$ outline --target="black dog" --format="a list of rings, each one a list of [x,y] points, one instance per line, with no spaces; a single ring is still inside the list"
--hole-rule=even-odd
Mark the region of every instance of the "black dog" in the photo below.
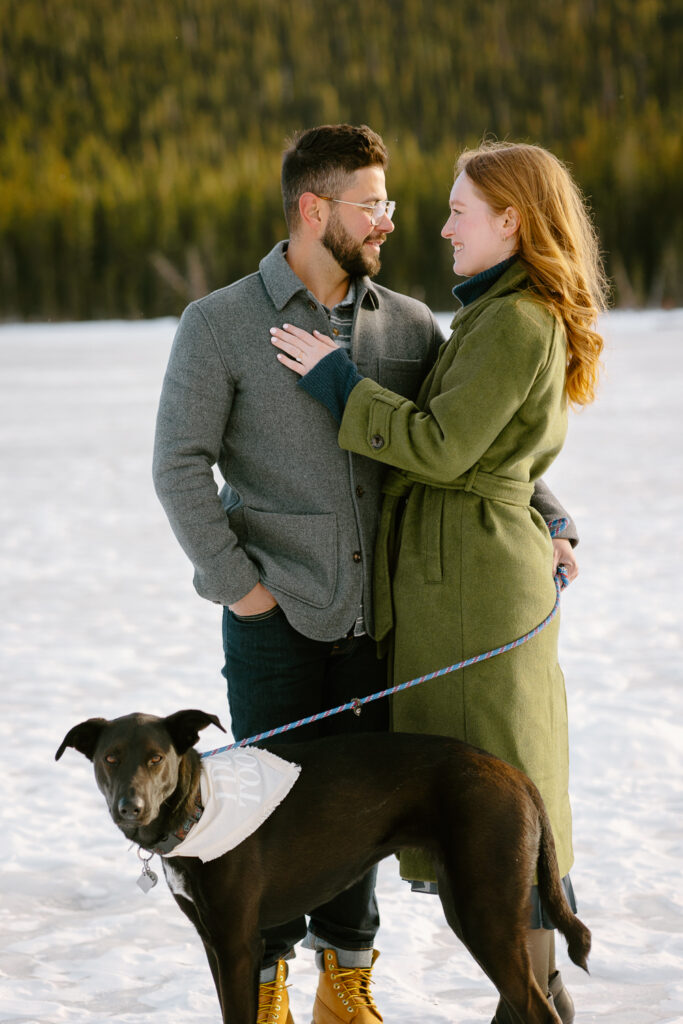
[[[202,937],[220,1000],[224,1024],[255,1024],[257,1010],[262,928],[286,922],[333,898],[386,856],[404,848],[423,848],[433,857],[446,920],[524,1024],[560,1024],[531,972],[525,939],[529,918],[529,894],[536,870],[542,901],[567,941],[571,959],[585,969],[591,933],[570,910],[561,885],[550,824],[538,790],[524,774],[496,757],[452,739],[420,735],[370,733],[283,746],[267,744],[267,749],[301,766],[301,774],[286,798],[254,833],[219,858],[204,863],[196,857],[176,857],[162,863],[176,900]],[[216,716],[188,709],[163,718],[134,713],[114,720],[91,719],[71,728],[56,753],[57,760],[70,745],[94,762],[97,784],[105,796],[113,820],[128,838],[150,851],[189,817],[199,790],[200,757],[193,747],[201,730],[211,724],[222,727]]]

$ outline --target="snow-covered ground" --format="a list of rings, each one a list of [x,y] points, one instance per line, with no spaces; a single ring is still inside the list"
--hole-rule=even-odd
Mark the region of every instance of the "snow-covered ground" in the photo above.
[[[53,754],[69,727],[89,716],[110,717],[136,710],[160,714],[195,705],[228,718],[220,666],[219,609],[194,596],[189,565],[178,548],[151,488],[150,459],[156,402],[174,326],[170,321],[0,328],[0,587],[4,598],[0,634],[1,695],[0,1022],[149,1024],[158,1020],[184,1024],[218,1022],[217,1002],[200,943],[162,883],[146,896],[135,886],[140,862],[109,819],[87,761],[71,749],[57,765]],[[572,874],[583,917],[595,936],[589,978],[560,956],[578,1011],[577,1024],[672,1024],[683,1020],[683,692],[681,609],[683,311],[609,314],[604,323],[608,340],[603,387],[596,405],[571,418],[569,440],[548,479],[579,522],[581,575],[563,597],[562,655],[570,707],[576,859]],[[491,985],[445,927],[437,899],[409,894],[390,859],[381,868],[379,894],[382,916],[375,992],[387,1022],[488,1024],[496,999]],[[292,1002],[296,1024],[308,1024],[316,979],[311,953],[302,952],[291,966]],[[202,735],[204,750],[226,741],[212,728]]]

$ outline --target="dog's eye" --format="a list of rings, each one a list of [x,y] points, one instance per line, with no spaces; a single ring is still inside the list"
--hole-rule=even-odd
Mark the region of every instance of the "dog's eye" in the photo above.
[[[150,757],[149,762],[150,765],[156,765],[160,764],[163,760],[163,756],[161,754],[157,754]]]
[[[118,764],[118,759],[114,754],[109,754],[104,757],[105,762],[111,765],[115,765]]]

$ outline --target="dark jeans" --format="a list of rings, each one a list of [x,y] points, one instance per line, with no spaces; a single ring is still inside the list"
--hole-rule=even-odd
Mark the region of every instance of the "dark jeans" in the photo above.
[[[311,640],[291,628],[279,606],[261,616],[239,618],[225,607],[223,617],[224,666],[234,737],[239,740],[386,688],[386,662],[377,658],[375,642],[369,637],[347,637],[333,643]],[[376,867],[354,885],[324,905],[310,910],[309,931],[338,948],[352,950],[371,948],[380,922],[374,890]],[[384,698],[364,706],[360,717],[349,711],[279,735],[272,742],[287,743],[351,732],[386,731],[388,727],[388,701]],[[284,956],[306,935],[306,922],[303,918],[264,931],[265,948],[263,966],[268,967]],[[349,821],[353,824],[353,808],[349,808]]]

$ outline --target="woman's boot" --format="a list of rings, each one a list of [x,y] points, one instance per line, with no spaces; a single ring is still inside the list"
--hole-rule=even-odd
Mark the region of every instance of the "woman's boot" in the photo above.
[[[527,934],[527,944],[532,972],[539,986],[544,993],[549,993],[549,968],[551,964],[554,972],[554,931],[544,929],[528,929]],[[498,1004],[495,1015],[491,1024],[517,1024],[512,1013],[508,1009],[502,998]],[[562,1017],[560,1011],[555,1007],[558,1013]],[[552,996],[550,1000],[552,1005]]]
[[[553,998],[555,1009],[564,1024],[572,1024],[575,1014],[574,1004],[571,996],[565,987],[560,974],[556,967],[555,956],[555,935],[552,931],[548,965],[548,989]]]
[[[571,996],[565,987],[559,971],[555,971],[550,977],[548,983],[549,991],[553,998],[555,1009],[560,1017],[563,1024],[570,1024],[574,1021],[575,1011],[574,1004]]]

